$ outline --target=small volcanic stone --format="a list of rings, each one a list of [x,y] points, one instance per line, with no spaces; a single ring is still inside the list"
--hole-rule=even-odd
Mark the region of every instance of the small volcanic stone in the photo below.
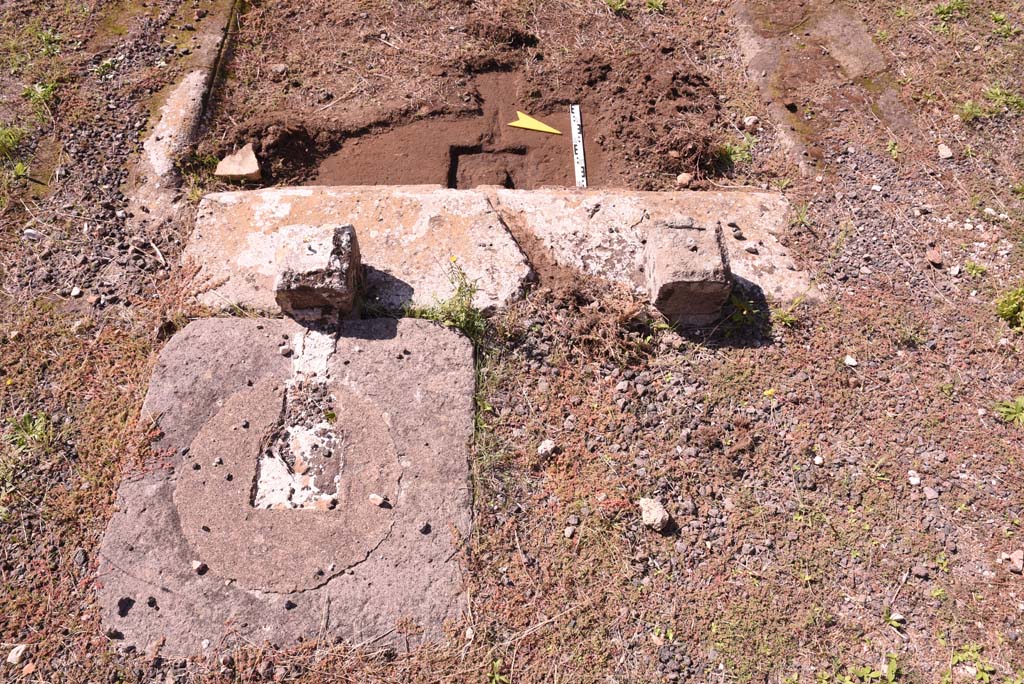
[[[654,499],[646,498],[641,498],[638,503],[641,510],[641,514],[643,522],[646,526],[655,531],[660,532],[664,531],[669,525],[671,521],[671,516],[660,502]]]

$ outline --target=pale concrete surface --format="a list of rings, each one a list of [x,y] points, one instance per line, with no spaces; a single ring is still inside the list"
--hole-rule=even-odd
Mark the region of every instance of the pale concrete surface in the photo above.
[[[555,262],[587,274],[620,282],[647,296],[656,298],[644,273],[649,239],[658,226],[692,220],[694,225],[707,228],[721,223],[729,267],[735,279],[761,288],[768,299],[788,303],[798,299],[815,300],[818,296],[808,273],[800,269],[778,238],[788,226],[789,204],[782,194],[766,192],[714,191],[642,192],[618,190],[598,190],[548,189],[528,191],[486,188],[495,208],[504,219],[537,237]],[[745,239],[736,240],[730,223],[740,227]]]
[[[329,224],[346,223],[354,225],[365,269],[365,305],[396,311],[407,305],[428,306],[453,294],[452,270],[454,262],[478,288],[473,304],[484,310],[505,305],[520,296],[533,270],[483,193],[428,186],[364,187],[297,187],[210,194],[201,201],[192,239],[184,252],[184,260],[198,268],[191,287],[202,304],[218,309],[241,306],[272,314],[280,313],[272,287],[284,263],[313,240],[321,239]]]
[[[179,656],[199,652],[205,639],[218,646],[269,641],[283,646],[324,633],[358,642],[383,637],[374,644],[407,644],[391,631],[406,617],[424,631],[409,637],[409,645],[440,636],[445,621],[461,617],[462,591],[459,551],[469,529],[469,441],[472,435],[474,381],[471,344],[460,335],[424,320],[383,320],[343,322],[338,335],[312,331],[288,319],[207,319],[191,323],[168,343],[159,357],[143,409],[143,420],[154,419],[163,435],[153,448],[162,456],[155,467],[122,483],[116,508],[100,548],[97,596],[105,629],[116,639],[143,649],[162,640],[164,655]],[[298,381],[322,380],[333,398],[331,419],[340,438],[337,502],[335,509],[267,510],[252,506],[257,463],[288,410],[288,394]],[[374,505],[371,494],[388,498],[387,506]]]

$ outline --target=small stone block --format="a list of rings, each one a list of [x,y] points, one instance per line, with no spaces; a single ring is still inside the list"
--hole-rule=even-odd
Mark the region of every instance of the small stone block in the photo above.
[[[219,162],[214,173],[215,177],[222,180],[233,182],[243,182],[247,181],[256,182],[260,181],[262,177],[260,166],[251,142],[239,150],[229,155]]]
[[[350,225],[322,226],[315,235],[330,236],[329,243],[312,235],[302,250],[294,250],[285,257],[282,269],[275,282],[275,300],[283,312],[297,319],[329,317],[345,317],[354,310],[361,271],[360,253],[354,228]]]
[[[731,292],[732,278],[727,255],[722,245],[722,232],[719,224],[712,227],[685,227],[685,222],[692,224],[692,220],[681,222],[659,222],[649,231],[645,251],[645,273],[649,295],[653,303],[668,319],[677,324],[694,326],[707,325],[716,321]]]

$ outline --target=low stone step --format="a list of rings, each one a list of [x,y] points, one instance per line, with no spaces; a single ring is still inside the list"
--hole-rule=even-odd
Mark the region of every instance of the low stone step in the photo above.
[[[559,189],[522,191],[491,187],[460,191],[431,186],[369,186],[361,187],[298,187],[211,194],[201,202],[194,233],[183,257],[194,265],[192,289],[201,303],[219,309],[242,307],[273,315],[282,313],[273,290],[286,266],[330,244],[333,231],[341,224],[353,225],[365,269],[365,305],[394,312],[408,305],[428,306],[453,294],[455,268],[478,287],[473,304],[485,310],[503,306],[519,297],[534,273],[512,234],[531,237],[555,264],[592,276],[620,283],[654,303],[671,321],[689,326],[714,323],[735,282],[780,303],[818,297],[808,274],[799,268],[777,238],[787,225],[789,204],[781,194],[758,192],[653,192]]]
[[[790,206],[783,194],[767,192],[708,191],[644,192],[621,190],[584,190],[548,189],[520,191],[495,188],[487,190],[493,206],[506,222],[513,222],[537,238],[555,262],[578,271],[624,283],[657,300],[656,285],[664,281],[663,274],[649,272],[673,263],[681,273],[690,272],[683,282],[697,283],[699,274],[704,273],[711,292],[717,294],[718,274],[702,241],[710,238],[718,225],[728,268],[734,281],[750,289],[760,289],[766,299],[782,303],[819,298],[808,273],[800,268],[779,240],[788,225]],[[664,253],[673,243],[663,241],[664,226],[693,226],[688,237],[701,245],[698,250]]]
[[[453,269],[460,269],[477,287],[474,305],[486,311],[516,300],[533,273],[528,262],[482,192],[443,189],[435,186],[363,186],[359,187],[288,187],[210,194],[201,201],[192,238],[183,257],[196,268],[191,288],[201,303],[216,309],[243,307],[274,315],[280,313],[273,286],[285,263],[320,244],[329,243],[335,225],[348,224],[354,227],[365,272],[364,306],[396,311],[408,305],[429,306],[454,293]]]

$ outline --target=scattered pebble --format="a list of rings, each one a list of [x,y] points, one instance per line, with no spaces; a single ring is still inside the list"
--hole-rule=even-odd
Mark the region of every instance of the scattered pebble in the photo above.
[[[953,152],[950,147],[943,143],[938,145],[938,155],[940,159],[947,160],[953,158]]]
[[[930,487],[925,487],[924,492],[925,498],[930,501],[938,498],[939,494],[936,490]]]
[[[1024,549],[1018,549],[1010,554],[1009,561],[1009,572],[1016,574],[1024,574]]]
[[[78,286],[74,286],[69,293],[72,298],[80,298],[84,292]]]
[[[684,188],[689,187],[693,180],[693,174],[684,172],[679,174],[676,179],[676,183],[677,187]]]
[[[380,507],[384,507],[388,499],[376,493],[372,493],[368,496],[368,500],[374,505]]]
[[[191,566],[192,570],[198,575],[202,575],[206,573],[209,567],[204,562],[196,560],[197,561],[192,561]]]
[[[574,535],[576,531],[576,527],[570,525],[564,528],[563,534],[566,539],[571,539]]]
[[[760,121],[759,117],[752,115],[748,115],[743,120],[744,128],[748,130],[754,129],[759,125]]]
[[[546,457],[550,456],[556,452],[557,447],[554,441],[550,439],[546,439],[542,441],[537,450],[537,454],[542,457]]]
[[[921,479],[918,473],[911,469],[908,473],[908,481],[910,485],[915,487],[921,485]]]
[[[941,267],[943,264],[943,259],[940,251],[936,248],[929,248],[926,253],[926,258],[931,265],[937,268]]]
[[[849,367],[856,367],[859,365],[857,360],[854,356],[850,355],[846,355],[844,359],[844,364]]]
[[[14,665],[16,665],[20,663],[27,649],[27,644],[18,644],[12,648],[7,657],[7,663]]]
[[[641,498],[638,503],[641,510],[642,520],[645,525],[655,531],[660,532],[664,531],[669,525],[671,521],[671,516],[660,502],[654,499],[646,498]]]

